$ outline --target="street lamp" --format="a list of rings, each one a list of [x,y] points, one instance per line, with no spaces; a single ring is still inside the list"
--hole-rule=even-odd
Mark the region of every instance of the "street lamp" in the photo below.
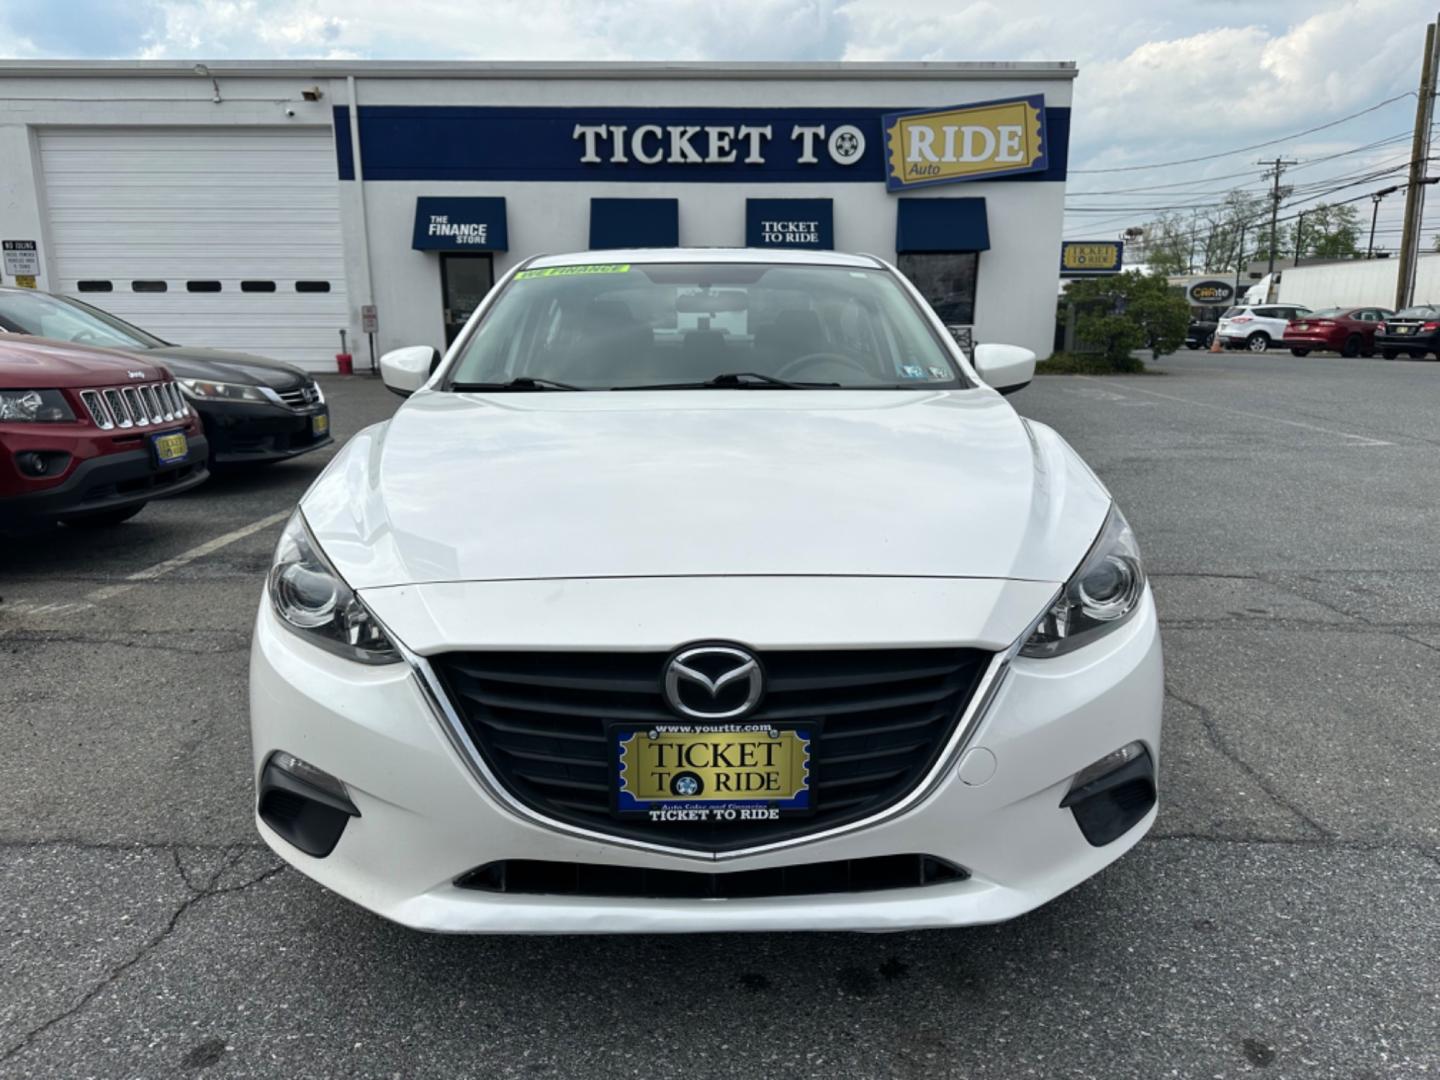
[[[1367,250],[1367,259],[1373,258],[1373,249],[1375,232],[1379,206],[1384,197],[1399,190],[1399,185],[1382,189],[1372,194],[1373,207],[1372,212],[1372,222]]]

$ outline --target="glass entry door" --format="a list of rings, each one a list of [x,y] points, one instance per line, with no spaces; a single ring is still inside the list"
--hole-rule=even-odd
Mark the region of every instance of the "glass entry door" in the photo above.
[[[493,261],[490,253],[440,253],[440,262],[444,311],[445,340],[448,348],[493,285]]]

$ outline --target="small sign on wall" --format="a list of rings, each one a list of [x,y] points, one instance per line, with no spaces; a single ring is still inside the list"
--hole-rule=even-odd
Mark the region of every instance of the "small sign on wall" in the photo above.
[[[366,334],[378,334],[378,314],[376,305],[362,305],[361,310],[362,332]]]
[[[28,240],[0,240],[0,252],[3,256],[3,273],[16,277],[16,284],[25,288],[36,288],[36,279],[40,272],[37,242]]]

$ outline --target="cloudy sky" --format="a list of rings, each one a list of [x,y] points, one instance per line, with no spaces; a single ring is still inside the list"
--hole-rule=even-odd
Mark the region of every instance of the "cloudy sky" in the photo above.
[[[518,0],[0,0],[0,56],[98,58],[294,58],[680,60],[871,60],[1062,59],[1078,61],[1067,236],[1105,236],[1154,214],[1142,207],[1203,207],[1234,185],[1263,188],[1257,157],[1280,153],[1303,164],[1285,178],[1296,185],[1296,206],[1344,183],[1329,199],[1362,195],[1395,181],[1385,170],[1407,161],[1425,24],[1436,11],[1417,0],[1215,0],[1181,3],[1162,0]],[[1400,199],[1384,203],[1379,239],[1395,243]],[[1210,159],[1149,170],[1138,166],[1204,157]],[[1277,139],[1275,146],[1239,153],[1225,152]],[[1370,110],[1297,139],[1286,137]],[[1440,224],[1440,196],[1426,222]]]

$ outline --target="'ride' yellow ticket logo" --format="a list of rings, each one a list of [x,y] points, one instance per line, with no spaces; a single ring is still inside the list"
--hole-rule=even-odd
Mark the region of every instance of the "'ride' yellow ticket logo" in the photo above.
[[[887,114],[884,118],[887,147],[887,188],[893,191],[932,184],[957,182],[1041,171],[1048,167],[1044,95],[1033,96],[930,111]]]

